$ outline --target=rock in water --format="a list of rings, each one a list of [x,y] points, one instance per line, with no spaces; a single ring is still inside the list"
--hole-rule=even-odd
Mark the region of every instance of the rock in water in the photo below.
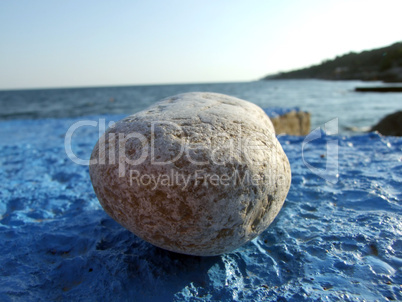
[[[185,93],[164,99],[145,110],[130,116],[116,123],[100,138],[91,155],[90,176],[96,194],[105,211],[115,220],[138,236],[156,246],[172,251],[189,255],[210,256],[232,251],[255,237],[267,228],[281,209],[290,187],[291,175],[289,162],[280,144],[276,139],[273,125],[261,108],[249,102],[225,95],[213,93]]]
[[[384,117],[379,123],[372,127],[370,131],[378,131],[380,134],[388,136],[402,136],[402,111],[397,111]]]

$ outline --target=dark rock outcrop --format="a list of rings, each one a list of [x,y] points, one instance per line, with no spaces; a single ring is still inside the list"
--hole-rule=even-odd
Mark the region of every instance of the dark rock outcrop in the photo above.
[[[390,114],[385,117],[377,124],[371,128],[371,131],[378,131],[380,134],[388,136],[402,136],[402,111],[397,111],[397,112]]]
[[[380,86],[376,87],[357,87],[356,86],[355,91],[360,92],[381,92],[385,93],[388,92],[402,92],[402,86]]]

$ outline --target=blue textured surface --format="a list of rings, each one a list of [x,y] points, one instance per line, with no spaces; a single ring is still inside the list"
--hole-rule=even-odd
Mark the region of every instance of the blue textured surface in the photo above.
[[[402,185],[402,139],[369,134],[351,137],[335,137],[339,143],[339,181],[334,185],[313,174],[304,164],[301,154],[302,137],[281,136],[280,140],[292,166],[292,185],[284,207],[272,225],[256,239],[231,253],[216,257],[195,257],[176,254],[157,248],[141,240],[108,217],[99,205],[90,183],[87,167],[74,164],[66,155],[64,148],[64,136],[67,130],[77,119],[32,120],[0,122],[0,301],[56,301],[60,300],[113,301],[230,301],[234,300],[249,301],[265,300],[270,301],[343,301],[402,300]],[[96,127],[81,127],[73,138],[73,151],[81,158],[88,158],[98,137]],[[313,166],[324,168],[326,144],[334,136],[324,136],[311,142],[304,151],[304,159]],[[119,120],[122,116],[109,116],[107,120]]]

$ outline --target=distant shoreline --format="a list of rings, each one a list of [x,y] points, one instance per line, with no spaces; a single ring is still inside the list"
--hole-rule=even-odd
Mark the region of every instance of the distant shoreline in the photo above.
[[[284,80],[293,79],[297,80],[306,79],[316,79],[337,81],[342,80],[380,81],[387,83],[402,83],[402,41],[389,46],[377,49],[355,53],[353,52],[339,56],[334,59],[325,61],[320,64],[305,68],[266,76],[261,80],[269,80],[280,79]]]

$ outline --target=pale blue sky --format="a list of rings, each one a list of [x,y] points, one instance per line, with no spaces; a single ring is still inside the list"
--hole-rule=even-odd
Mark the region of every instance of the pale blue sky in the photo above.
[[[388,45],[402,40],[400,14],[402,10],[402,0],[365,1],[355,0],[250,0],[246,1],[228,0],[171,1],[167,0],[132,1],[36,0],[2,0],[0,4],[0,89],[121,85],[249,81],[258,79],[268,74],[308,66],[350,51],[359,51]]]

